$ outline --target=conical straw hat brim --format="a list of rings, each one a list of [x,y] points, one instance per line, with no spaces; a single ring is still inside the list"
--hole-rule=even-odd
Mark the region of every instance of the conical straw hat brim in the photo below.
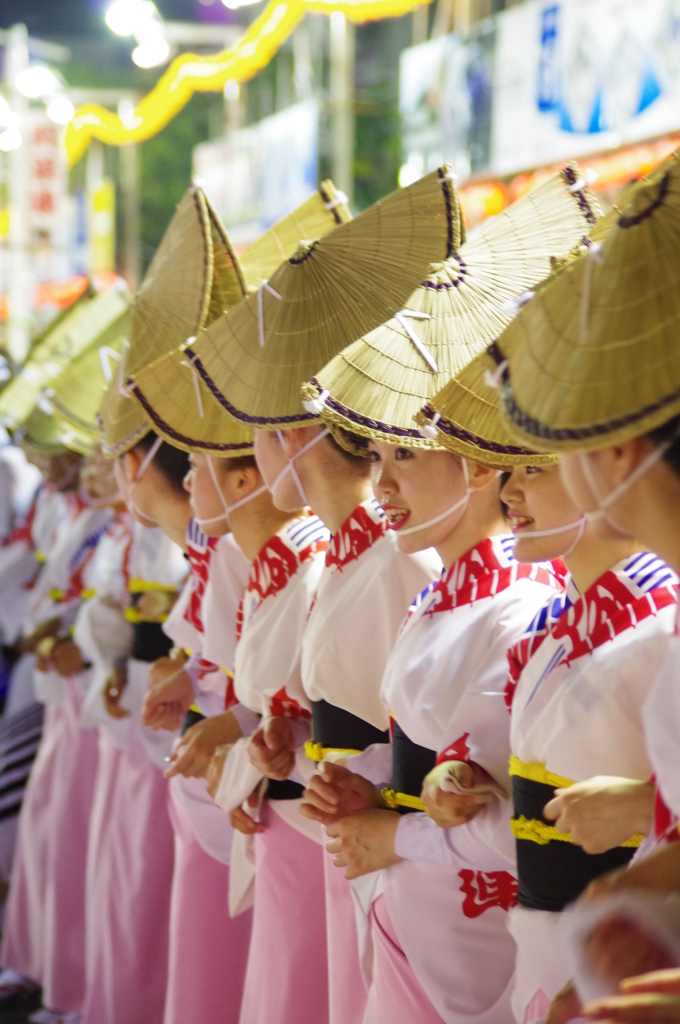
[[[375,327],[398,310],[434,260],[446,259],[460,243],[463,231],[455,187],[446,169],[442,169],[395,193],[321,239],[301,247],[273,276],[270,283],[280,299],[265,289],[247,299],[205,331],[189,346],[197,369],[224,409],[245,425],[266,429],[309,424],[319,417],[303,410],[300,387],[351,341]]]
[[[52,330],[46,332],[40,344],[35,346],[29,359],[19,374],[4,390],[0,396],[0,419],[12,427],[19,426],[29,416],[44,388],[53,386],[68,365],[78,356],[114,321],[129,308],[131,301],[129,294],[122,290],[112,289],[106,293],[90,295],[77,301]]]
[[[440,448],[440,441],[423,437],[413,423],[417,413],[449,380],[492,341],[513,318],[512,301],[544,279],[550,271],[551,261],[575,247],[592,227],[600,210],[585,188],[571,191],[580,179],[578,168],[571,164],[487,223],[445,263],[432,265],[426,278],[406,301],[401,319],[393,318],[347,347],[301,390],[304,399],[317,399],[321,392],[329,392],[322,410],[323,419],[364,437],[421,448]],[[436,371],[428,364],[412,335],[436,364]],[[428,319],[408,318],[408,311],[424,314]]]
[[[167,440],[184,450],[210,452],[223,456],[248,454],[252,449],[252,430],[226,415],[191,365],[187,354],[180,348],[143,367],[127,381],[130,391],[139,402],[157,432]],[[337,225],[351,219],[351,214],[330,181],[325,181],[315,194],[295,211],[269,229],[243,255],[241,263],[251,289],[260,285],[265,278],[296,251],[301,238],[323,237]],[[213,320],[211,307],[208,322]]]
[[[100,434],[97,419],[104,393],[116,371],[124,341],[127,336],[131,314],[127,309],[96,340],[85,352],[71,363],[45,394],[61,419],[75,428],[98,439]]]
[[[166,356],[152,367],[141,371],[136,382],[130,382],[131,393],[142,408],[153,429],[168,442],[188,452],[204,452],[225,458],[251,454],[253,450],[253,431],[230,417],[213,398],[196,370],[192,368],[185,352],[179,351]]]
[[[241,255],[240,260],[249,291],[257,291],[262,281],[269,279],[281,265],[295,253],[300,241],[325,237],[335,226],[352,220],[346,199],[335,187],[331,181],[327,180],[322,182],[317,191],[295,211],[272,226]]]
[[[36,407],[29,415],[22,427],[15,433],[15,439],[20,440],[27,447],[38,454],[47,455],[53,455],[62,453],[67,450],[73,451],[88,456],[94,449],[97,439],[88,437],[77,431],[73,430],[56,416],[45,412],[41,409]]]
[[[674,154],[645,181],[634,185],[592,237],[602,239],[600,252],[584,254],[551,276],[496,342],[497,360],[508,360],[503,391],[503,416],[519,442],[558,452],[596,450],[646,433],[680,414],[680,164]]]
[[[130,336],[130,349],[126,359],[127,372],[132,373],[137,369],[175,349],[192,337],[208,322],[211,309],[214,316],[244,296],[246,288],[244,276],[219,221],[200,188],[192,186],[184,196],[166,231],[134,300]]]
[[[423,426],[432,423],[435,414],[440,414],[436,422],[440,445],[462,457],[501,470],[516,465],[539,465],[556,463],[557,456],[519,446],[501,418],[500,411],[500,390],[487,384],[487,374],[495,370],[495,363],[487,352],[483,352],[457,374],[424,408],[416,417],[416,422]]]
[[[101,428],[103,452],[107,455],[115,458],[130,450],[152,429],[151,424],[144,414],[142,408],[121,390],[120,370],[114,377],[103,397],[98,419]]]

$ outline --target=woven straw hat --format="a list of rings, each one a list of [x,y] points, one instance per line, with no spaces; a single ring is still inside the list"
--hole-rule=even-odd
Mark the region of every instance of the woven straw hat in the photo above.
[[[116,457],[133,447],[152,427],[141,407],[131,398],[125,384],[127,374],[175,349],[229,305],[239,301],[247,293],[244,274],[218,219],[200,188],[192,185],[185,194],[165,233],[134,300],[128,342],[123,346],[121,362],[103,397],[99,415],[105,453]]]
[[[89,290],[48,328],[38,340],[22,370],[4,390],[0,396],[0,419],[11,428],[21,425],[34,407],[43,390],[54,385],[66,367],[129,309],[132,300],[125,290],[112,289],[101,295]]]
[[[129,374],[171,351],[196,334],[205,324],[236,303],[246,294],[246,284],[242,269],[220,224],[201,188],[192,185],[185,194],[166,231],[134,300],[129,339],[130,346],[125,358],[125,371]]]
[[[142,407],[154,430],[175,446],[190,451],[202,451],[225,457],[247,454],[252,451],[252,430],[228,416],[217,402],[193,365],[188,353],[179,348],[137,371],[127,382],[131,392]],[[249,291],[253,292],[283,261],[294,253],[301,238],[325,236],[337,225],[352,219],[343,196],[337,192],[331,181],[326,181],[302,206],[271,228],[242,255],[241,264]]]
[[[496,364],[485,350],[463,368],[416,416],[415,420],[423,430],[436,434],[438,445],[475,462],[503,470],[515,465],[543,465],[557,462],[557,455],[539,452],[518,445],[515,438],[501,418],[499,388],[489,383],[489,374],[493,373]]]
[[[31,451],[41,455],[57,455],[69,450],[85,455],[91,454],[96,441],[71,428],[58,417],[37,405],[26,419],[22,426],[13,433],[14,442],[20,442]]]
[[[104,394],[97,419],[101,432],[102,449],[105,455],[114,458],[122,455],[134,447],[152,428],[150,421],[146,418],[142,409],[124,390],[119,367]]]
[[[449,437],[432,430],[425,437],[413,420],[425,403],[492,341],[516,313],[518,297],[550,273],[551,261],[576,245],[594,224],[599,209],[585,188],[576,166],[571,164],[486,224],[445,262],[432,265],[426,278],[405,302],[405,309],[346,348],[302,389],[303,397],[322,406],[322,415],[341,445],[357,451],[353,436],[420,448],[451,447]],[[509,439],[493,436],[503,450]],[[465,455],[471,455],[470,444],[465,443]]]
[[[43,402],[46,408],[51,407],[58,417],[80,435],[91,439],[93,445],[100,441],[100,432],[97,417],[106,388],[112,380],[121,357],[122,348],[129,329],[130,313],[128,308],[78,357],[68,366],[52,386],[43,392]]]
[[[264,429],[302,425],[319,420],[318,413],[305,411],[300,395],[300,386],[350,342],[398,311],[433,259],[447,259],[459,245],[463,231],[456,190],[448,168],[442,168],[407,188],[397,191],[350,222],[339,226],[324,238],[301,243],[296,253],[276,271],[269,282],[201,334],[189,348],[196,368],[225,410],[244,424]]]
[[[680,413],[680,162],[675,153],[647,179],[629,188],[610,215],[592,232],[590,249],[552,275],[499,338],[492,351],[502,367],[504,416],[516,439],[539,449],[559,452],[594,450],[649,432]]]
[[[325,236],[336,226],[352,219],[345,194],[338,191],[329,179],[320,184],[319,189],[296,210],[271,227],[242,254],[240,259],[249,292],[256,292],[263,281],[268,279],[296,250],[301,239],[319,238]]]

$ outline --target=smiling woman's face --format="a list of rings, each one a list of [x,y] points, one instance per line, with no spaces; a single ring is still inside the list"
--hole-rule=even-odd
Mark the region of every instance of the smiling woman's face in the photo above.
[[[405,553],[411,553],[437,545],[449,535],[465,513],[464,505],[440,522],[411,534],[400,536],[400,531],[424,524],[451,508],[466,495],[467,484],[461,460],[450,452],[401,447],[371,440],[369,446],[372,465],[371,480],[376,500],[382,505],[391,528],[397,533],[399,550]]]
[[[538,467],[519,466],[514,468],[501,491],[501,499],[507,506],[507,514],[515,540],[514,549],[515,558],[523,562],[532,562],[548,560],[559,557],[574,544],[581,526],[581,512],[572,501],[563,485],[558,465]],[[576,523],[573,528],[544,537],[532,537],[532,532],[556,529]]]

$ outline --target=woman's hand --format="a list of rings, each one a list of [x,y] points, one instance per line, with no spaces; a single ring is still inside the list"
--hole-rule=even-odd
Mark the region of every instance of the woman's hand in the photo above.
[[[467,795],[444,791],[439,784],[445,779],[454,777],[463,788],[471,788],[475,783],[476,779],[474,767],[466,762],[460,761],[445,761],[429,772],[423,783],[421,796],[427,815],[441,828],[446,829],[467,823],[477,815],[488,801],[487,797],[480,799],[473,794]]]
[[[326,830],[331,840],[325,847],[332,856],[335,867],[346,867],[345,878],[352,879],[395,864],[403,859],[396,854],[394,847],[395,837],[400,815],[394,811],[376,808],[342,818],[328,826]]]
[[[248,748],[248,755],[251,762],[264,776],[276,780],[286,780],[295,767],[295,739],[289,720],[282,716],[274,716],[266,720],[252,736]]]
[[[675,966],[673,958],[664,947],[645,930],[623,914],[619,913],[608,918],[599,924],[589,936],[586,947],[592,968],[598,976],[612,984],[617,985],[625,979],[652,971],[663,970]]]
[[[252,835],[264,832],[264,827],[261,823],[257,822],[241,807],[230,812],[230,821],[233,828],[245,835]],[[257,808],[259,801],[259,793],[257,788],[247,799],[248,806],[252,808]]]
[[[203,719],[188,729],[177,748],[171,756],[172,765],[164,772],[166,779],[180,774],[185,777],[207,777],[208,768],[218,747],[233,743],[241,736],[241,731],[233,714],[228,711],[222,714]]]
[[[110,716],[115,719],[122,719],[128,717],[130,713],[120,706],[120,701],[127,682],[126,673],[122,667],[116,667],[108,678],[102,690],[102,695],[106,712]]]
[[[141,719],[143,724],[155,730],[159,729],[174,732],[181,726],[184,716],[194,700],[193,686],[189,677],[182,667],[186,658],[159,658],[150,669],[150,688],[145,698]]]
[[[79,648],[70,638],[63,638],[56,641],[52,648],[50,656],[50,662],[58,674],[65,678],[76,675],[84,670],[88,666]]]
[[[667,969],[625,979],[621,984],[622,995],[594,1001],[583,1010],[583,1015],[602,1021],[613,1022],[639,1022],[639,1024],[680,1024],[680,968]]]
[[[329,761],[325,761],[320,764],[318,773],[311,779],[303,795],[304,801],[299,808],[302,815],[327,825],[349,815],[373,808],[384,807],[384,803],[377,789],[367,780],[345,767]]]
[[[652,783],[620,778],[597,777],[556,791],[556,796],[544,808],[544,817],[554,821],[559,831],[570,834],[574,843],[580,846],[589,854],[603,853],[618,846],[636,834],[648,832],[652,825],[654,805],[654,787]]]

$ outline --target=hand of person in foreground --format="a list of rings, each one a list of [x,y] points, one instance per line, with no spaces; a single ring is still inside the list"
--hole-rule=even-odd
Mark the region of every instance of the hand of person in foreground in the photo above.
[[[162,729],[173,732],[180,727],[185,714],[193,702],[194,698],[193,686],[188,675],[182,668],[184,660],[165,657],[155,661],[150,671],[151,686],[145,698],[141,719],[143,724],[155,730]]]
[[[295,753],[296,747],[295,738],[289,720],[282,716],[274,716],[265,720],[252,736],[248,748],[248,755],[251,762],[263,775],[271,779],[286,780],[295,767]]]
[[[332,856],[335,867],[346,867],[345,878],[352,879],[395,864],[403,859],[396,854],[394,846],[396,831],[401,817],[396,811],[375,808],[351,815],[334,822],[327,827],[326,832],[331,841],[325,847]]]
[[[49,657],[50,666],[61,676],[65,678],[75,675],[83,671],[88,666],[78,646],[69,637],[59,639],[53,644]],[[43,667],[39,664],[39,668]]]
[[[44,622],[32,633],[22,639],[21,644],[21,653],[34,653],[40,641],[48,637],[56,637],[61,628],[61,619],[57,616]]]
[[[621,984],[622,995],[609,997],[593,1001],[584,1008],[582,1015],[605,1024],[620,1022],[624,1024],[680,1024],[680,969],[676,968],[653,972],[625,979]]]
[[[623,914],[616,914],[606,919],[597,926],[588,938],[587,947],[591,966],[597,975],[613,985],[617,985],[627,978],[652,971],[663,970],[675,966],[672,956],[657,940],[641,927]]]
[[[652,783],[611,777],[600,776],[555,791],[555,798],[547,803],[544,809],[545,818],[553,821],[560,832],[571,834],[572,841],[583,848],[587,854],[598,854],[614,848],[639,833],[646,834],[652,826],[654,807],[654,787]]]
[[[171,765],[164,774],[167,779],[179,774],[185,777],[207,777],[208,768],[218,747],[233,743],[241,737],[241,730],[233,714],[228,711],[222,714],[202,719],[187,730],[177,748],[170,757]]]
[[[482,775],[490,778],[483,769],[462,761],[445,761],[430,771],[423,782],[421,796],[427,815],[441,828],[445,829],[464,824],[473,819],[483,808],[488,798],[481,799],[472,794],[468,796],[443,790],[439,784],[446,778],[455,778],[462,787],[469,788],[479,781]]]
[[[345,767],[329,761],[325,761],[320,763],[318,773],[313,776],[303,794],[304,800],[299,809],[302,815],[326,825],[365,810],[384,807],[384,803],[378,791],[369,781]]]
[[[264,826],[260,823],[255,821],[246,811],[243,807],[239,807],[230,812],[230,821],[233,828],[238,831],[246,835],[252,835],[264,832]],[[259,794],[257,788],[247,799],[248,806],[252,808],[257,808],[259,801]]]
[[[545,1017],[543,1024],[566,1024],[570,1021],[581,1016],[582,1005],[573,981],[569,981],[555,996]]]
[[[102,695],[106,712],[111,717],[115,719],[123,719],[129,716],[130,712],[120,706],[120,701],[127,683],[126,673],[122,667],[116,666],[108,678],[102,690]]]

